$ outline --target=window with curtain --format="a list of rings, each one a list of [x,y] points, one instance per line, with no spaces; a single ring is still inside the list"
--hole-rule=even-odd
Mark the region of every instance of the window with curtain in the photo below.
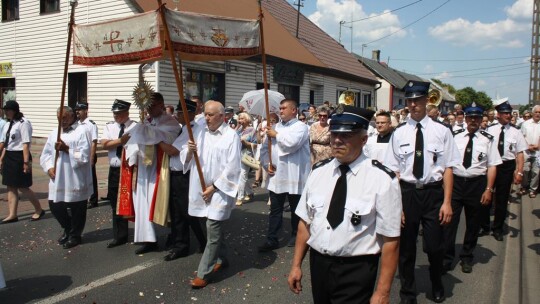
[[[44,14],[54,12],[59,12],[60,10],[60,0],[40,0],[40,14]]]
[[[19,20],[19,0],[2,0],[2,21],[8,21]]]

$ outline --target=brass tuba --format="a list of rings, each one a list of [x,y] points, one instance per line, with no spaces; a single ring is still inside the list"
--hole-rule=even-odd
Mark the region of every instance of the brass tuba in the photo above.
[[[439,106],[442,100],[442,94],[440,90],[433,88],[429,90],[428,96],[428,100],[427,104],[430,105]]]
[[[343,104],[351,106],[354,106],[355,98],[355,93],[347,90],[340,94],[338,102],[338,104]]]

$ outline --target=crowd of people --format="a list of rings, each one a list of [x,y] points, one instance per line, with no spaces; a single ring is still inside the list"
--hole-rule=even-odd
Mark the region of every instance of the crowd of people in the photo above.
[[[433,301],[439,303],[447,298],[441,277],[456,266],[456,238],[461,212],[465,213],[466,231],[458,258],[462,273],[472,273],[474,263],[474,251],[479,237],[490,234],[498,241],[503,241],[508,198],[513,184],[519,185],[519,193],[537,197],[539,178],[540,105],[518,117],[506,99],[494,100],[495,109],[482,109],[473,103],[464,109],[459,106],[451,113],[440,112],[436,105],[428,104],[429,83],[411,81],[404,87],[406,107],[396,111],[373,111],[346,105],[311,105],[306,112],[301,112],[297,101],[290,99],[281,101],[278,113],[271,113],[269,120],[229,107],[211,99],[203,103],[196,95],[186,102],[186,108],[166,106],[161,93],[152,93],[144,120],[138,123],[130,119],[131,103],[116,99],[111,108],[113,120],[105,125],[100,139],[96,124],[88,118],[88,103],[58,109],[59,128],[51,131],[40,157],[40,165],[50,178],[48,195],[49,209],[63,230],[57,242],[66,249],[82,244],[87,209],[97,206],[96,153],[98,141],[108,153],[109,170],[107,198],[110,202],[113,234],[107,248],[121,246],[129,241],[128,219],[134,221],[134,242],[140,245],[134,253],[143,254],[159,249],[154,225],[170,225],[165,262],[189,256],[191,230],[197,239],[201,256],[196,277],[191,283],[194,289],[206,287],[215,273],[229,264],[223,226],[235,208],[253,200],[253,188],[261,187],[268,191],[269,216],[266,239],[258,248],[259,253],[279,249],[284,212],[290,211],[291,234],[286,245],[295,249],[288,281],[290,289],[297,294],[302,291],[302,261],[309,250],[313,299],[314,303],[388,303],[394,273],[399,269],[401,303],[416,303],[415,273],[417,238],[421,235],[428,258]],[[7,101],[3,108],[7,120],[1,120],[0,156],[3,184],[7,186],[9,213],[2,223],[16,222],[19,192],[28,197],[35,209],[30,220],[39,220],[45,213],[32,191],[31,153],[32,126],[22,113],[16,101]],[[494,211],[494,220],[489,219],[491,207]]]

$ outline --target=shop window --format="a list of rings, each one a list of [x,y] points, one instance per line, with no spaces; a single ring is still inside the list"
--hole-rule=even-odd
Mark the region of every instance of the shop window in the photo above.
[[[87,72],[77,72],[75,73],[68,73],[68,105],[73,108],[77,102],[88,102],[87,97]]]
[[[40,0],[40,14],[44,14],[48,13],[59,12],[60,10],[60,0]]]
[[[191,99],[191,96],[199,96],[200,99],[205,102],[211,100],[219,101],[224,104],[225,100],[225,79],[224,74],[220,73],[214,73],[199,71],[192,70],[188,70],[186,77],[186,87],[187,97]]]
[[[2,0],[2,21],[8,21],[19,20],[19,0]]]
[[[278,84],[278,92],[282,93],[285,97],[286,99],[290,99],[294,100],[298,103],[300,103],[299,97],[300,89],[299,91],[299,86],[295,86],[289,85]]]

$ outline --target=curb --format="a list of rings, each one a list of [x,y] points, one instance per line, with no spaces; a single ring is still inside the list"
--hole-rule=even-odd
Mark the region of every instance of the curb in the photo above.
[[[521,251],[523,230],[522,228],[521,201],[518,197],[518,203],[510,203],[508,210],[508,213],[514,213],[516,216],[513,220],[510,216],[507,221],[508,227],[518,230],[518,235],[512,237],[509,233],[505,237],[506,241],[504,253],[504,262],[502,275],[501,292],[499,300],[499,303],[507,303],[509,304],[522,303],[521,293],[522,283],[522,266]]]
[[[535,199],[524,197],[521,208],[522,221],[521,230],[521,245],[522,250],[521,254],[522,266],[522,288],[521,290],[523,303],[533,303],[539,300],[540,294],[538,287],[538,283],[540,280],[540,259],[538,246],[539,242],[539,235],[535,235],[540,227],[540,221],[534,211],[534,207]]]

